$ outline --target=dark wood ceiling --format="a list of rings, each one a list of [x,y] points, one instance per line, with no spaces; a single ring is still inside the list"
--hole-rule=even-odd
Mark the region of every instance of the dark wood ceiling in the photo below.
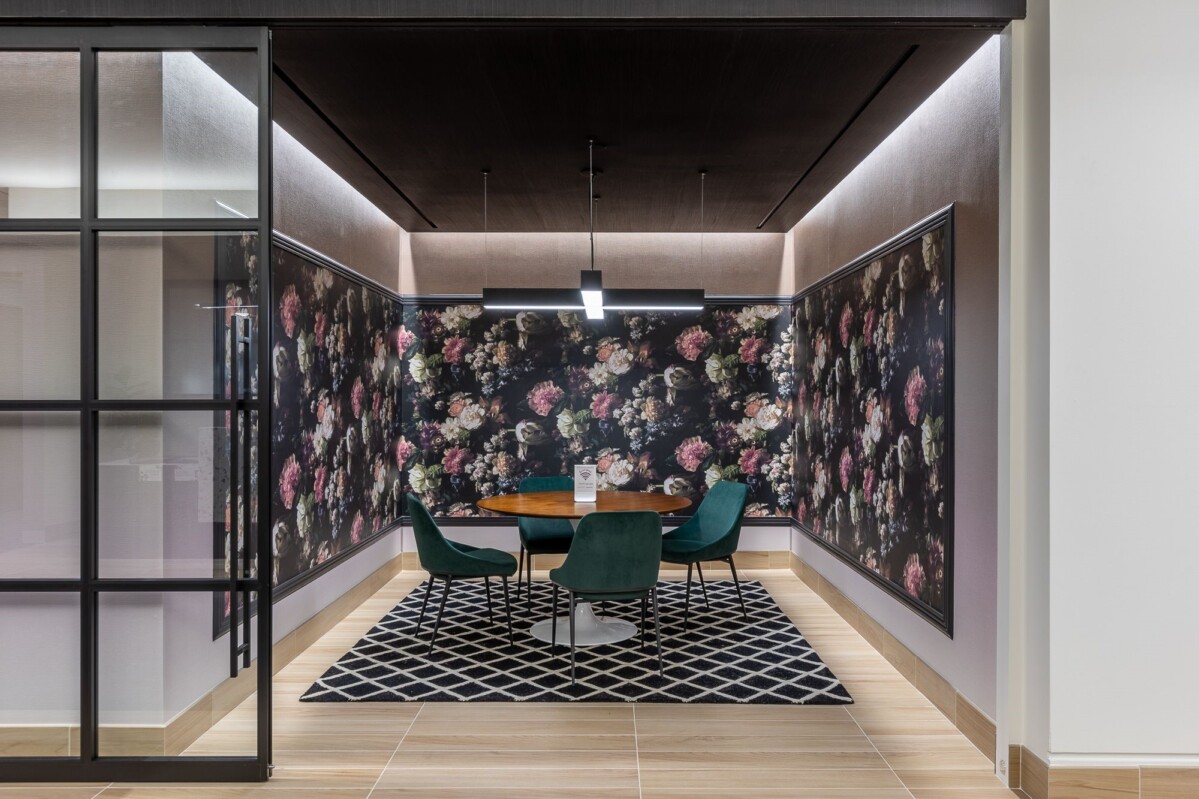
[[[526,27],[288,28],[274,33],[277,119],[410,231],[475,231],[483,229],[481,168],[489,168],[489,229],[497,231],[576,231],[587,229],[587,139],[593,135],[606,145],[596,151],[599,230],[692,231],[700,229],[700,168],[706,168],[704,229],[711,231],[787,230],[992,35],[994,28],[653,26],[539,26]]]

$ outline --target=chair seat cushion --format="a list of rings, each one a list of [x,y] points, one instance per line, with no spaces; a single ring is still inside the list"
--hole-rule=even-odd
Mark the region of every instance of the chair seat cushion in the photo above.
[[[452,576],[473,576],[477,577],[492,576],[510,576],[515,574],[517,567],[517,560],[509,553],[494,549],[474,547],[463,543],[450,541],[451,546],[456,549],[465,556],[461,562],[456,564]]]
[[[678,538],[672,538],[668,535],[662,539],[662,558],[664,562],[683,565],[700,561],[718,559],[727,557],[734,553],[728,551],[728,545],[723,541],[709,541]]]
[[[518,524],[521,540],[528,552],[535,554],[563,554],[569,551],[574,534],[574,528],[567,519],[547,519],[527,517],[519,517]]]

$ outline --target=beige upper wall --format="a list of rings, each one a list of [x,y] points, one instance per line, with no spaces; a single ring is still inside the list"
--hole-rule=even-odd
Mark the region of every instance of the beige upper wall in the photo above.
[[[1000,41],[991,39],[795,227],[795,284],[801,290],[946,205],[955,202],[954,297],[955,302],[954,481],[954,638],[950,639],[867,580],[800,535],[800,553],[826,577],[993,719],[996,711],[998,344]]]
[[[273,228],[392,290],[399,290],[400,245],[402,229],[340,176],[282,128],[276,125],[273,142],[274,191],[273,204]]]
[[[701,265],[699,233],[625,233],[605,232],[596,234],[596,268],[603,270],[605,286],[628,288],[701,287],[711,295],[790,294],[795,290],[789,235],[777,233],[710,233],[703,236],[703,257]],[[589,267],[588,233],[493,233],[485,236],[481,233],[413,233],[406,236],[400,282],[402,294],[478,294],[483,287],[578,287],[578,271]]]

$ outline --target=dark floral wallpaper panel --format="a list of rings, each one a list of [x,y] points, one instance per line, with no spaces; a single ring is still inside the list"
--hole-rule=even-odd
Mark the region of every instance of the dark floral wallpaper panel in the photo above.
[[[865,572],[877,578],[935,622],[949,629],[952,518],[949,459],[951,296],[951,222],[948,213],[923,231],[853,266],[800,297],[794,306],[796,349],[796,518],[801,529]]]
[[[275,585],[283,585],[393,525],[400,517],[401,480],[393,455],[400,432],[401,370],[395,343],[402,316],[400,301],[285,249],[273,248],[273,319],[271,453],[273,494],[271,513]]]
[[[742,480],[750,485],[749,515],[788,517],[793,506],[792,450],[793,344],[789,312],[783,305],[710,306],[700,313],[608,312],[604,321],[588,321],[575,311],[486,314],[479,305],[405,305],[404,325],[397,334],[404,363],[404,434],[392,453],[409,486],[438,516],[478,516],[477,499],[516,491],[525,476],[572,474],[575,463],[597,463],[600,489],[662,492],[698,500],[717,479]]]

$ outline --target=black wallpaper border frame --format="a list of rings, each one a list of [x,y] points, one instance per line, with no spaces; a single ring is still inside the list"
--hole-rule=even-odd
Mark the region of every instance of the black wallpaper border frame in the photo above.
[[[930,230],[944,224],[947,243],[946,284],[947,307],[946,314],[946,382],[947,510],[945,611],[940,614],[911,597],[894,584],[849,558],[835,547],[821,539],[792,515],[788,517],[750,517],[743,521],[745,527],[788,527],[805,536],[897,599],[948,637],[953,638],[955,484],[954,459],[954,352],[954,273],[955,257],[954,216],[955,204],[951,203],[923,219],[793,295],[723,295],[706,297],[705,305],[725,305],[767,302],[784,306],[789,313],[805,297],[863,267],[873,260],[908,244]],[[403,294],[393,291],[295,239],[275,231],[270,244],[332,272],[359,286],[376,292],[401,306],[450,302],[455,303],[480,301],[480,294]],[[294,593],[355,555],[411,523],[410,515],[403,514],[391,524],[338,553],[323,563],[274,587],[274,600],[278,601]],[[515,527],[515,520],[503,517],[437,517],[438,524],[445,527]],[[689,514],[663,517],[664,525],[678,524],[689,518]],[[214,638],[222,634],[221,619],[214,619]]]
[[[945,608],[942,614],[909,595],[897,584],[872,571],[820,537],[809,527],[793,516],[792,523],[796,530],[895,598],[949,638],[953,639],[953,625],[955,554],[955,404],[955,294],[954,271],[956,258],[954,228],[956,203],[950,203],[798,292],[792,300],[796,303],[828,285],[864,268],[872,261],[910,244],[931,230],[944,225],[947,257],[945,270],[946,320],[945,358],[946,436],[947,479],[946,488],[946,533],[944,537],[946,573],[945,584]]]

